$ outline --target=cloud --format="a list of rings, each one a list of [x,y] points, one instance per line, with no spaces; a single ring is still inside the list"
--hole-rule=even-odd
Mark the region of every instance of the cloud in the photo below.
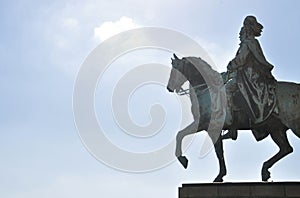
[[[103,41],[112,36],[124,31],[140,27],[139,25],[135,23],[133,19],[125,16],[122,16],[119,20],[114,22],[112,21],[108,21],[103,23],[98,27],[94,28],[94,36],[95,38],[101,40],[99,41]]]

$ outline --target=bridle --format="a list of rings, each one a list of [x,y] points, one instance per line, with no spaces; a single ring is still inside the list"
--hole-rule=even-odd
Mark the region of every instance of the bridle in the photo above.
[[[182,86],[177,94],[181,96],[184,95],[190,96],[190,89],[183,89]],[[200,88],[208,85],[205,83],[204,84],[200,84],[193,87],[193,89]],[[208,90],[209,87],[207,87],[201,91],[204,93],[207,89]]]
[[[181,96],[184,95],[188,95],[186,96],[190,97],[190,89],[183,89],[181,86],[179,90],[177,93],[177,94]],[[197,85],[191,88],[196,89],[197,89],[207,86],[205,89],[201,90],[201,94],[200,95],[204,94],[209,88],[209,86],[205,83]],[[227,74],[226,79],[226,83],[225,81],[222,87],[226,85],[231,79],[229,78],[229,74],[227,71],[226,76]]]

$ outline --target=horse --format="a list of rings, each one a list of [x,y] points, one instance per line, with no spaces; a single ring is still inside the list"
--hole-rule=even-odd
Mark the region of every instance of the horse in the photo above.
[[[292,82],[276,82],[275,90],[276,96],[276,109],[270,114],[268,118],[261,123],[257,124],[252,123],[246,111],[240,110],[237,116],[233,116],[233,124],[226,121],[230,114],[226,111],[225,117],[218,133],[211,133],[208,131],[210,122],[215,120],[212,117],[212,90],[206,81],[210,79],[214,76],[205,77],[199,70],[204,69],[217,73],[217,71],[213,70],[209,64],[200,58],[196,57],[184,57],[180,60],[174,53],[174,58],[171,58],[172,62],[172,67],[167,87],[168,92],[184,93],[181,86],[187,81],[189,81],[190,87],[194,94],[190,94],[191,104],[191,109],[194,120],[191,124],[177,133],[176,138],[176,149],[175,154],[180,163],[187,169],[188,163],[188,159],[183,155],[181,146],[183,138],[188,135],[203,131],[207,131],[209,136],[214,142],[214,147],[219,163],[219,173],[213,182],[223,182],[223,178],[226,174],[226,166],[224,158],[223,143],[221,132],[223,130],[237,129],[238,130],[251,130],[255,136],[258,142],[270,135],[272,139],[279,148],[279,152],[264,162],[261,171],[261,175],[262,181],[268,181],[271,176],[269,169],[277,162],[294,151],[288,141],[286,132],[289,128],[296,136],[300,138],[300,85]],[[223,88],[227,86],[223,84]],[[225,108],[228,108],[227,103]]]

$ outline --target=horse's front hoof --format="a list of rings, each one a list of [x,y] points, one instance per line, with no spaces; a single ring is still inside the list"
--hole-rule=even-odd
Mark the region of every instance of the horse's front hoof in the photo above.
[[[270,173],[268,170],[262,170],[262,181],[263,181],[267,182],[270,177],[271,174]]]
[[[181,156],[177,157],[179,161],[185,169],[187,168],[188,164],[188,159],[184,156]]]

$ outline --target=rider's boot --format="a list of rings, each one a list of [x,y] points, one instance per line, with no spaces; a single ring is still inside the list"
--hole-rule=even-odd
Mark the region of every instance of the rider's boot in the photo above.
[[[227,99],[228,103],[227,116],[228,120],[227,121],[229,122],[229,126],[233,126],[232,125],[234,121],[234,113],[236,109],[236,106],[235,106],[233,101],[234,93],[237,89],[237,85],[236,85],[235,81],[230,81],[226,86]],[[227,133],[224,135],[222,135],[222,139],[229,139],[236,140],[237,138],[237,129],[232,128],[234,129],[229,129]]]
[[[229,139],[236,140],[237,138],[237,130],[235,129],[230,129],[226,134],[222,136],[222,139]]]

